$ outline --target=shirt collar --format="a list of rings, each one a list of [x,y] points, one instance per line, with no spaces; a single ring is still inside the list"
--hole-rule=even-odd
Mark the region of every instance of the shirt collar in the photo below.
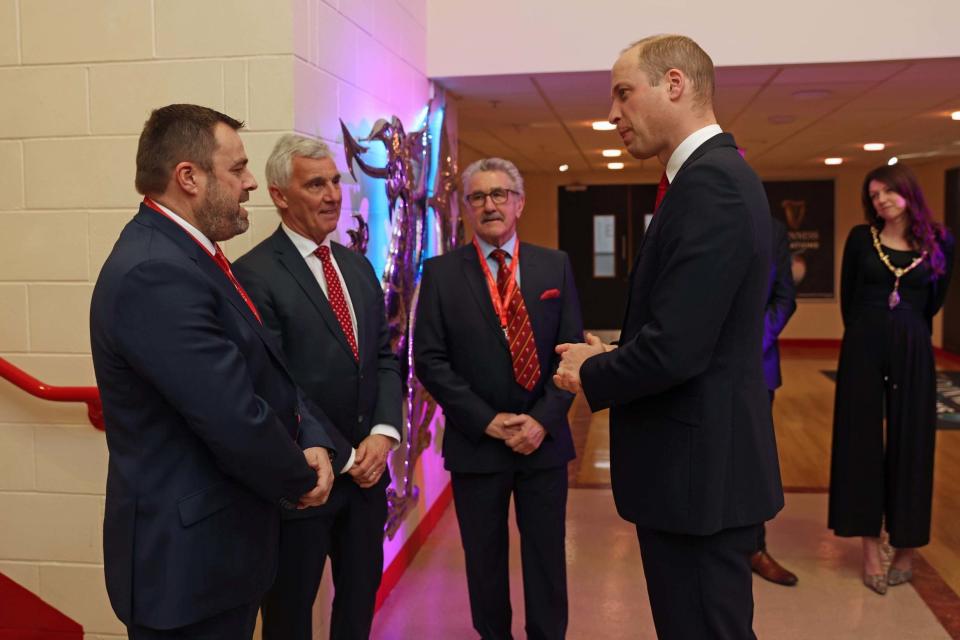
[[[331,234],[328,234],[321,243],[317,243],[313,240],[306,237],[293,230],[284,223],[281,223],[281,227],[297,249],[301,256],[305,258],[315,252],[318,247],[322,246],[331,247]]]
[[[186,231],[212,256],[216,254],[216,247],[214,243],[195,227],[180,216],[167,207],[153,200],[153,203],[167,215],[172,220]]]
[[[484,256],[489,258],[491,252],[497,247],[483,240],[479,235],[474,235],[479,245]],[[504,251],[512,258],[514,252],[514,248],[517,240],[517,235],[515,232],[509,240],[499,247]]]
[[[691,134],[675,149],[668,162],[665,171],[669,181],[671,184],[682,166],[695,150],[701,146],[705,141],[723,132],[721,128],[718,124],[711,124],[696,131]]]

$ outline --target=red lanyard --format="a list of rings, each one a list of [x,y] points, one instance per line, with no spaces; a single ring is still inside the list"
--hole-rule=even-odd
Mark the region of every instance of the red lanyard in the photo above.
[[[508,325],[507,312],[513,297],[518,292],[517,282],[514,276],[519,266],[519,239],[515,240],[514,251],[509,269],[505,264],[502,268],[508,268],[508,276],[509,280],[505,294],[502,301],[496,281],[493,277],[485,256],[475,236],[473,242],[477,252],[481,266],[487,282],[492,304],[504,330]]]

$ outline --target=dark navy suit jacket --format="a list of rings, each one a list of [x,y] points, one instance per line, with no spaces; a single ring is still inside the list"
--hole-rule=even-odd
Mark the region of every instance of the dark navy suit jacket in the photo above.
[[[612,487],[619,514],[640,527],[676,533],[708,535],[724,529],[768,521],[784,504],[768,394],[762,366],[763,319],[769,285],[771,217],[762,182],[739,155],[732,136],[718,133],[695,150],[676,175],[647,232],[631,276],[629,298],[618,349],[587,359],[581,369],[582,387],[593,411],[610,407]]]
[[[255,302],[267,328],[275,337],[294,376],[307,398],[318,405],[335,426],[344,450],[357,447],[377,424],[394,426],[403,438],[402,402],[403,394],[399,360],[390,348],[383,293],[373,267],[366,258],[337,243],[331,243],[331,251],[344,278],[356,318],[359,362],[354,358],[346,337],[320,285],[296,247],[280,227],[274,233],[234,263],[234,272]],[[325,506],[283,513],[286,518],[310,517],[328,512]],[[364,491],[383,493],[390,480],[389,473],[384,473],[377,485]],[[354,482],[349,476],[340,475],[337,482]]]
[[[791,267],[791,257],[786,227],[780,220],[772,218],[772,261],[770,271],[770,282],[765,317],[763,344],[763,363],[765,379],[768,389],[773,391],[782,385],[778,337],[796,309],[796,290]]]
[[[107,589],[113,608],[123,623],[166,629],[187,625],[241,605],[259,601],[274,579],[277,564],[280,505],[294,503],[316,484],[316,474],[306,463],[301,448],[320,445],[335,451],[324,423],[304,408],[300,395],[271,338],[206,251],[176,223],[144,205],[122,232],[97,281],[91,304],[91,338],[94,367],[103,402],[109,458],[104,525],[104,560]]]
[[[495,312],[474,244],[470,244],[425,262],[417,310],[414,343],[416,375],[441,406],[447,419],[442,448],[447,470],[459,472],[491,472],[547,468],[562,465],[575,457],[567,416],[574,395],[557,388],[551,380],[560,360],[554,350],[556,344],[582,341],[582,324],[579,303],[569,259],[563,252],[521,242],[520,259],[520,291],[529,314],[542,377],[529,392],[515,382],[508,343]],[[485,428],[498,412],[526,413],[536,419],[549,433],[538,449],[528,456],[514,453],[501,441],[485,435]]]

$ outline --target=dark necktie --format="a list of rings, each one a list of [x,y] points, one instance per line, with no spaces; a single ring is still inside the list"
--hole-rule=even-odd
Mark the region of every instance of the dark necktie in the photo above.
[[[235,288],[250,310],[260,323],[263,324],[262,318],[256,309],[252,300],[236,278],[232,272],[229,261],[223,253],[219,245],[215,245],[215,252],[213,258],[215,262],[228,278]]]
[[[663,172],[658,185],[656,197],[654,213],[659,209],[661,203],[665,196],[670,185],[666,172]]]
[[[515,379],[518,384],[529,392],[534,388],[540,377],[541,372],[537,356],[535,340],[523,297],[517,287],[507,309],[507,337],[509,344]],[[501,249],[495,249],[490,256],[498,263],[497,286],[502,301],[513,275],[506,263],[507,253]]]
[[[321,261],[324,275],[327,286],[327,295],[328,301],[335,314],[343,332],[352,351],[354,358],[358,361],[358,347],[352,324],[351,315],[335,268],[331,259],[329,246],[319,246],[314,253]]]

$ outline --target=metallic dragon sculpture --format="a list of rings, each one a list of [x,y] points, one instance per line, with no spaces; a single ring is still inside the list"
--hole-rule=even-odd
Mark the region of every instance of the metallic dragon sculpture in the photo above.
[[[429,427],[436,413],[436,403],[414,376],[412,341],[420,269],[425,256],[428,233],[428,207],[433,209],[438,254],[451,249],[462,239],[462,229],[458,227],[459,216],[456,207],[456,164],[449,152],[444,154],[443,168],[438,168],[432,191],[434,195],[428,198],[427,181],[433,141],[428,131],[430,116],[429,110],[424,127],[408,134],[397,117],[376,122],[363,142],[380,141],[387,149],[387,159],[384,166],[376,167],[365,162],[362,156],[369,148],[353,137],[345,124],[341,121],[347,165],[355,180],[354,163],[365,175],[385,181],[391,225],[391,232],[386,265],[382,277],[391,348],[397,354],[405,368],[407,385],[406,411],[407,441],[400,458],[394,458],[393,470],[394,486],[388,489],[388,518],[384,533],[391,539],[420,496],[414,480],[414,473],[421,454],[429,445],[432,438]],[[367,228],[361,217],[356,216],[358,229],[349,231],[352,249],[362,252],[366,249]],[[441,149],[446,145],[446,136],[441,136]]]

